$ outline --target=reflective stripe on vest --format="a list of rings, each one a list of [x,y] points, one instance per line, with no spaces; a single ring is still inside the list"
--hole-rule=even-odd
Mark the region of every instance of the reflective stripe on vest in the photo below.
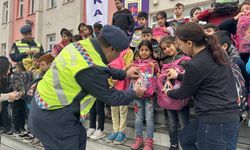
[[[19,41],[15,42],[15,43],[19,52],[22,53],[23,53],[29,50],[33,50],[40,51],[41,45],[39,42],[35,42],[37,46],[30,46],[26,43],[20,42],[22,41]]]
[[[80,71],[89,67],[93,65],[102,66],[106,66],[102,61],[101,57],[97,51],[94,48],[89,39],[83,40],[77,43],[67,45],[55,59],[50,68],[46,73],[43,78],[38,84],[37,89],[39,95],[48,105],[48,110],[52,110],[59,109],[67,105],[71,104],[73,100],[82,90],[80,86],[75,79],[75,75]],[[90,109],[94,103],[95,99],[92,95],[88,95],[83,98],[80,106],[83,106],[87,108],[81,107],[81,114],[85,114],[85,112],[89,112]],[[88,102],[87,99],[91,99]],[[81,46],[84,45],[84,48]]]

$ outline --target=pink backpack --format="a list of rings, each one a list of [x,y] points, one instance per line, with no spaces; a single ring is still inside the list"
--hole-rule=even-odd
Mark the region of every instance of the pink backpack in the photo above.
[[[161,39],[166,36],[169,35],[169,34],[163,31],[164,27],[155,26],[157,27],[153,28],[153,38],[159,42],[160,42]]]
[[[235,37],[236,37],[235,39],[236,47],[238,48],[240,53],[250,53],[250,16],[241,16],[238,21],[237,29],[237,33]]]
[[[189,100],[189,98],[184,99],[180,100],[173,99],[168,96],[167,97],[166,90],[169,89],[177,89],[180,87],[181,83],[179,80],[171,80],[171,81],[167,79],[166,69],[174,68],[180,73],[184,73],[184,71],[183,67],[179,65],[181,61],[188,61],[192,58],[185,56],[184,56],[179,59],[175,61],[172,63],[167,64],[163,64],[162,70],[160,75],[157,80],[158,98],[158,103],[160,107],[170,110],[180,110],[186,106]]]
[[[126,65],[125,60],[123,58],[126,54],[128,50],[127,48],[127,50],[123,50],[120,54],[119,57],[112,61],[109,65],[111,68],[122,69],[124,69]],[[117,81],[115,85],[115,88],[118,90],[125,90],[126,88],[126,84],[127,80],[123,80],[121,81]]]
[[[139,78],[135,80],[131,80],[131,87],[133,88],[135,84],[138,84],[138,82],[141,86],[146,88],[146,90],[143,97],[151,97],[154,93],[156,90],[156,80],[154,74],[155,74],[154,70],[154,66],[151,65],[150,62],[145,61],[141,62],[137,62],[131,65],[140,69],[140,78]]]

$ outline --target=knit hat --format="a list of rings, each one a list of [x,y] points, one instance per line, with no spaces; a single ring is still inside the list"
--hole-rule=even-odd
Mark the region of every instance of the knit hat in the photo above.
[[[129,39],[125,32],[118,27],[111,25],[106,25],[102,28],[101,33],[101,34],[104,38],[115,50],[120,51],[127,49],[129,45]]]
[[[20,30],[20,31],[22,34],[26,34],[32,32],[32,30],[31,25],[27,24],[23,26]]]

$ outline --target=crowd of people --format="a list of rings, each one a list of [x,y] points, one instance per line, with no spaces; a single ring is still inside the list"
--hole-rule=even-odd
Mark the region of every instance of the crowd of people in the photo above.
[[[123,7],[123,0],[115,0],[117,11],[113,15],[112,25],[120,28],[129,39],[124,45],[125,40],[117,42],[124,37],[118,30],[97,23],[92,26],[81,22],[78,27],[79,34],[74,35],[66,28],[61,29],[60,34],[62,38],[60,42],[54,46],[51,51],[45,52],[41,44],[33,40],[31,25],[24,25],[20,31],[23,38],[12,45],[10,57],[13,67],[7,57],[0,56],[1,67],[0,72],[1,114],[0,124],[2,128],[1,133],[15,136],[25,142],[30,143],[44,145],[46,149],[54,149],[53,144],[47,143],[45,133],[41,134],[36,129],[34,114],[28,121],[29,127],[24,127],[27,123],[27,117],[31,109],[36,107],[42,110],[54,110],[60,107],[53,102],[45,101],[46,98],[53,98],[61,102],[64,107],[77,100],[62,102],[65,96],[74,98],[88,96],[87,94],[73,96],[66,92],[62,95],[55,89],[64,90],[71,88],[77,90],[83,89],[98,99],[90,104],[89,112],[81,110],[79,118],[82,123],[88,118],[90,123],[85,135],[91,139],[96,140],[106,137],[107,143],[122,144],[126,142],[126,130],[128,110],[128,104],[134,105],[135,123],[135,138],[131,148],[136,149],[152,150],[154,143],[155,119],[155,107],[161,107],[164,111],[165,118],[169,133],[170,143],[170,150],[179,150],[180,146],[185,150],[220,150],[224,149],[235,150],[237,146],[240,122],[248,121],[247,111],[248,103],[250,64],[250,1],[246,0],[236,6],[234,2],[225,5],[233,7],[224,12],[216,4],[216,0],[207,11],[195,6],[190,12],[190,18],[183,17],[184,5],[180,3],[175,4],[175,19],[168,20],[166,12],[161,11],[156,14],[157,24],[150,28],[148,24],[148,14],[140,11],[137,16],[137,22],[135,22],[130,11]],[[100,73],[100,69],[94,70],[84,68],[84,72],[78,68],[74,69],[74,62],[81,64],[77,55],[70,54],[74,47],[78,49],[89,66],[93,63],[113,69],[118,69],[126,71],[132,68],[136,68],[138,74],[137,78],[121,80],[126,77],[118,77],[117,71],[106,71],[114,78],[107,80],[111,90],[114,88],[125,93],[113,93],[107,97],[106,84],[106,74]],[[112,117],[113,132],[105,135],[105,117]],[[71,60],[72,70],[68,70],[73,77],[68,77],[58,70],[68,65]],[[195,109],[196,119],[192,123],[189,119],[191,106]],[[66,87],[74,84],[60,81],[70,79],[80,85],[73,87]],[[96,56],[88,49],[95,49],[100,55]],[[146,136],[143,135],[143,125],[146,126]],[[112,52],[113,48],[116,51],[123,49],[120,53]],[[44,116],[46,116],[37,110],[32,111]],[[136,96],[132,96],[131,90],[135,90]],[[95,61],[100,56],[103,62]],[[122,35],[121,39],[117,38],[118,34]],[[102,78],[96,74],[103,74]],[[111,50],[106,49],[111,45]],[[54,84],[52,89],[49,84]],[[48,91],[56,94],[48,93],[44,94]],[[105,109],[109,110],[105,115]],[[145,93],[141,94],[143,88]],[[59,145],[56,141],[50,140]],[[56,127],[51,125],[46,127]],[[94,47],[90,46],[89,41]]]

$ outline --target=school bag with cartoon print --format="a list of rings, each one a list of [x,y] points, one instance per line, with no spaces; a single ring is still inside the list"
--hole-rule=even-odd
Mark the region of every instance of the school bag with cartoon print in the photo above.
[[[21,92],[24,95],[26,95],[28,91],[30,84],[32,81],[32,73],[27,71],[20,73],[14,73],[11,77],[10,84],[11,82],[11,88],[15,91]]]
[[[238,95],[237,102],[240,112],[240,116],[243,121],[247,119],[248,114],[247,113],[248,104],[247,100],[248,102],[247,95],[247,89],[245,85],[245,81],[243,76],[242,75],[241,71],[238,65],[232,62],[231,61],[231,66],[234,78],[236,84],[237,94]]]
[[[188,61],[192,58],[185,56],[184,56],[180,58],[171,63],[167,64],[163,64],[162,71],[161,69],[161,74],[158,76],[157,81],[158,98],[158,102],[159,106],[165,109],[172,110],[181,110],[187,105],[190,98],[188,98],[180,100],[173,99],[168,96],[167,93],[168,90],[178,89],[181,85],[181,81],[177,80],[178,79],[172,80],[168,80],[167,73],[167,69],[173,68],[179,73],[183,74],[185,71],[183,67],[179,64],[183,61]]]
[[[143,97],[151,97],[153,95],[156,90],[156,86],[155,67],[158,67],[156,66],[151,65],[154,64],[155,61],[151,59],[149,60],[135,60],[135,62],[131,65],[134,67],[138,67],[140,72],[140,77],[137,79],[135,79],[131,80],[131,84],[130,85],[132,89],[134,86],[134,85],[138,84],[142,87],[146,89],[146,90]]]

